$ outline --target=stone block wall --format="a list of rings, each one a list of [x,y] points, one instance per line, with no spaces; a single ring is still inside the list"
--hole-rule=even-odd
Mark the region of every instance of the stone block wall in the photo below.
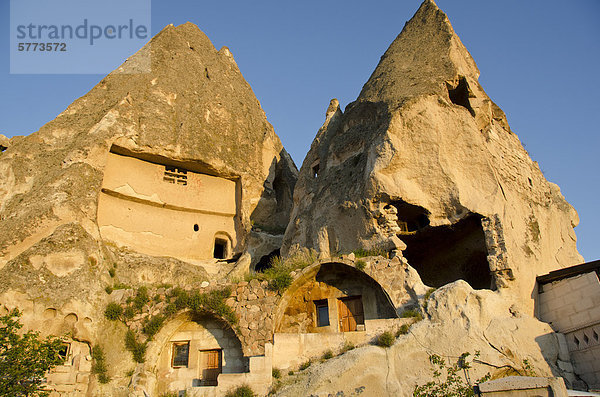
[[[558,280],[541,286],[538,303],[538,315],[540,319],[551,324],[554,330],[565,335],[575,373],[581,377],[591,389],[600,389],[600,284],[597,273],[594,271]]]

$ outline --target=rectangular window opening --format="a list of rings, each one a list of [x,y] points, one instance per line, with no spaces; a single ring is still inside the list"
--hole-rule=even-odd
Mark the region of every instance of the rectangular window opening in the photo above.
[[[316,312],[317,327],[330,326],[329,315],[328,301],[326,300],[318,300],[314,301]]]
[[[172,368],[186,367],[188,366],[189,350],[189,340],[184,342],[174,342],[172,350]]]
[[[187,170],[180,168],[172,166],[165,166],[163,177],[163,181],[168,183],[181,185],[183,186],[187,186]]]
[[[227,255],[227,251],[228,241],[222,239],[216,238],[215,241],[214,249],[214,253],[213,257],[216,259],[226,259]]]

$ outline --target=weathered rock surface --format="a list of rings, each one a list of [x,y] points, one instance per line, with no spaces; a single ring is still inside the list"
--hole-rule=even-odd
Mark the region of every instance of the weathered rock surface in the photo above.
[[[100,81],[90,92],[77,100],[55,119],[31,135],[0,143],[4,149],[0,158],[0,292],[6,296],[19,296],[22,301],[38,299],[37,303],[58,310],[67,302],[76,301],[88,309],[81,315],[97,320],[103,310],[106,297],[104,288],[117,280],[135,285],[161,282],[188,283],[205,280],[209,277],[202,268],[170,258],[137,254],[104,243],[97,222],[98,201],[109,150],[158,163],[165,162],[237,182],[238,210],[235,218],[237,242],[232,249],[236,255],[248,250],[248,238],[253,223],[272,230],[284,230],[288,220],[292,193],[297,171],[227,48],[217,51],[207,37],[193,24],[188,23],[177,27],[169,25],[119,68]],[[147,57],[141,56],[150,52],[151,73],[133,73]],[[114,265],[117,279],[113,280],[108,272]]]
[[[310,367],[295,383],[280,390],[277,396],[291,396],[308,395],[319,396],[336,395],[341,391],[344,395],[411,396],[416,385],[422,385],[432,379],[432,367],[429,361],[429,354],[436,354],[445,359],[448,364],[454,365],[462,353],[468,352],[472,355],[479,351],[480,357],[473,362],[470,377],[473,382],[488,373],[495,377],[527,374],[523,360],[527,360],[538,376],[564,375],[556,365],[558,358],[556,337],[549,325],[517,312],[497,293],[483,290],[475,291],[465,282],[460,280],[434,291],[428,301],[427,318],[413,325],[408,334],[400,336],[392,347],[388,349],[370,345],[353,350],[335,358]]]
[[[581,262],[573,229],[578,223],[577,213],[564,199],[557,186],[547,181],[536,163],[532,160],[508,125],[504,113],[492,102],[478,82],[479,71],[470,55],[453,30],[447,17],[432,1],[426,0],[387,50],[357,99],[342,111],[334,100],[303,164],[295,190],[292,217],[284,238],[282,253],[288,253],[298,247],[314,248],[327,255],[331,252],[348,252],[358,248],[387,247],[395,236],[405,242],[404,256],[419,272],[425,283],[438,287],[461,277],[477,288],[507,288],[530,308],[535,275]]]

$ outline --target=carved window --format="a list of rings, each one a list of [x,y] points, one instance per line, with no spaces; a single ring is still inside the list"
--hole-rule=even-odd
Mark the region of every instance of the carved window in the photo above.
[[[325,300],[318,300],[314,301],[316,313],[316,321],[317,327],[330,326],[329,317],[329,313],[328,302],[325,298]]]
[[[174,342],[172,349],[172,368],[186,367],[188,366],[189,350],[189,340],[184,342]]]
[[[69,355],[70,353],[71,347],[70,343],[66,342],[63,342],[60,347],[58,351],[58,354],[64,362],[63,366],[64,365],[69,365],[70,363],[68,359],[69,359]]]
[[[165,166],[164,174],[163,177],[163,181],[174,184],[185,186],[187,186],[187,170],[178,167],[170,166]]]

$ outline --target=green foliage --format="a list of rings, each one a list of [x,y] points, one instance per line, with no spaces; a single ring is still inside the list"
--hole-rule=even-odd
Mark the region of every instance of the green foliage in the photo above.
[[[413,318],[417,321],[419,321],[423,319],[421,313],[416,310],[412,309],[408,309],[403,312],[401,316],[403,318]]]
[[[168,392],[161,394],[160,397],[179,397],[179,396],[178,392]]]
[[[327,360],[333,358],[334,355],[332,350],[330,349],[323,353],[322,358],[323,360]]]
[[[354,254],[356,258],[360,258],[372,256],[382,256],[387,258],[388,254],[388,252],[382,248],[378,247],[373,247],[375,248],[367,249],[360,248],[358,249],[353,251]]]
[[[113,287],[109,286],[106,286],[105,288],[105,292],[110,295],[112,292],[113,291]]]
[[[399,336],[407,334],[409,332],[410,326],[409,324],[403,324],[397,331],[395,336],[396,336],[397,339]]]
[[[280,379],[281,377],[281,371],[277,368],[273,367],[275,368],[272,368],[272,377],[276,379]]]
[[[130,289],[131,287],[129,285],[122,283],[116,283],[112,286],[113,290],[126,289]]]
[[[288,372],[288,376],[290,376],[294,375],[294,371],[293,370],[289,370]]]
[[[529,376],[534,377],[538,376],[536,372],[531,365],[528,359],[523,359],[522,364],[523,362],[523,370],[524,374],[521,376]]]
[[[470,384],[468,371],[471,367],[467,359],[470,353],[463,353],[455,365],[449,366],[442,357],[434,354],[429,356],[429,360],[433,367],[432,370],[433,380],[424,385],[416,386],[413,392],[413,397],[439,397],[460,396],[471,397],[475,395],[473,389]],[[475,383],[481,383],[489,380],[491,375],[487,374]],[[476,352],[475,358],[479,357],[479,352]],[[462,370],[464,378],[459,374]],[[445,377],[442,376],[445,371]]]
[[[60,338],[48,337],[42,340],[37,332],[30,331],[20,335],[22,325],[19,320],[21,313],[15,309],[8,314],[0,317],[0,396],[18,396],[45,396],[49,394],[42,387],[46,371],[56,366],[64,363],[64,358],[59,355],[62,345]]]
[[[175,287],[171,292],[171,298],[175,298],[174,303],[178,311],[179,310],[186,308],[188,304],[189,297],[187,292],[181,288],[179,287]]]
[[[430,288],[425,294],[423,300],[423,309],[426,310],[428,306],[428,300],[433,292],[437,289],[435,288]]]
[[[151,338],[152,337],[159,331],[163,324],[165,320],[165,317],[161,315],[156,315],[158,316],[153,316],[143,327],[143,331],[147,336]]]
[[[310,367],[312,363],[312,360],[309,359],[309,360],[305,362],[300,365],[299,370],[304,370]]]
[[[116,271],[116,269],[114,268],[110,268],[108,271],[111,278],[114,277],[115,277]]]
[[[135,362],[142,363],[145,361],[146,343],[138,342],[134,332],[130,328],[127,332],[125,336],[125,345],[128,350],[132,352],[133,357]]]
[[[157,303],[161,302],[162,300],[162,298],[160,294],[155,294],[152,300]]]
[[[350,341],[346,341],[344,345],[341,350],[341,353],[345,353],[346,352],[355,349],[355,345],[351,342]]]
[[[381,347],[388,348],[392,346],[394,344],[395,340],[395,336],[389,331],[385,331],[377,337],[376,344]]]
[[[134,307],[138,310],[140,310],[143,308],[145,304],[149,302],[149,297],[147,287],[143,286],[138,288],[135,298],[133,300]]]
[[[361,271],[364,271],[366,267],[366,262],[362,260],[357,260],[355,263],[356,270],[357,269]]]
[[[92,357],[94,361],[92,368],[92,372],[98,376],[98,381],[103,384],[109,383],[110,379],[107,373],[107,368],[104,354],[103,349],[97,345],[92,348]]]
[[[226,393],[225,397],[255,397],[256,395],[252,389],[247,385],[243,385],[231,390]]]
[[[176,312],[177,314],[177,306],[173,303],[169,303],[165,308],[164,313],[165,311],[165,315],[170,316],[175,314]]]
[[[115,321],[113,320],[118,320],[123,313],[123,310],[122,306],[117,303],[113,302],[112,302],[107,305],[107,306],[104,313],[105,317],[110,320]]]
[[[132,375],[135,373],[135,369],[131,369],[127,371],[125,375],[128,377],[134,376]]]
[[[123,314],[123,315],[126,319],[130,319],[134,317],[135,315],[135,310],[133,306],[128,306],[124,309]]]

